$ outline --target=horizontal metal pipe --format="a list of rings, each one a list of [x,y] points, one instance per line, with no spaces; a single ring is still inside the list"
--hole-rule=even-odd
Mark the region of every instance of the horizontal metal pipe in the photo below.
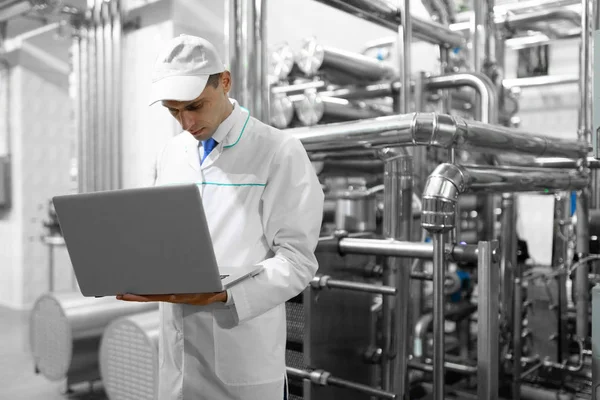
[[[346,120],[353,120],[375,118],[384,114],[378,110],[373,109],[363,104],[357,104],[353,103],[348,100],[323,96],[322,94],[314,92],[307,92],[306,94],[289,96],[289,98],[293,104],[297,116],[301,123],[308,126],[315,125],[323,119]]]
[[[427,113],[414,113],[347,122],[292,129],[288,131],[300,140],[308,151],[319,151],[396,146],[405,146],[420,145],[446,148],[492,150],[505,151],[538,156],[558,156],[572,158],[577,158],[588,151],[588,145],[575,140],[558,139],[526,132],[496,125],[492,125],[443,114]]]
[[[470,191],[487,192],[523,192],[553,190],[574,190],[581,189],[587,186],[589,182],[589,177],[585,174],[575,170],[537,168],[505,167],[467,166],[460,167],[467,177],[466,184]]]
[[[333,72],[337,71],[341,72],[344,76],[351,77],[361,81],[377,81],[396,76],[397,72],[391,64],[376,59],[365,55],[331,47],[320,44],[316,38],[312,37],[305,40],[301,48],[296,57],[296,62],[300,70],[308,76],[314,76],[319,72],[324,70]]]
[[[538,30],[532,28],[533,24],[541,22],[558,21],[569,21],[576,27],[580,26],[580,16],[576,11],[559,7],[554,8],[548,8],[540,10],[533,10],[522,13],[499,13],[495,10],[494,22],[497,28],[511,31],[515,31],[527,29]],[[466,20],[449,25],[449,29],[455,32],[469,32],[470,21]],[[465,19],[469,17],[465,14],[458,18]]]
[[[455,372],[467,375],[475,375],[477,372],[477,367],[473,366],[455,363],[454,362],[444,361],[444,369],[447,371]],[[425,359],[424,362],[414,360],[410,360],[408,363],[409,368],[420,370],[426,372],[433,372],[433,366],[430,359]]]
[[[523,88],[536,87],[549,86],[563,84],[573,84],[579,82],[579,77],[574,75],[550,75],[548,76],[541,76],[522,78],[509,79],[505,79],[502,81],[502,85],[507,88],[516,87]]]
[[[427,259],[433,259],[433,246],[431,243],[411,242],[406,242],[395,240],[352,238],[342,238],[338,244],[339,252],[343,254],[358,254],[379,255],[397,257],[405,257]],[[462,245],[456,244],[446,246],[445,252],[452,260],[462,262],[477,261],[477,245]]]
[[[401,23],[401,14],[400,10],[389,2],[384,0],[316,0],[319,2],[377,24],[392,31],[397,32],[398,28]],[[415,37],[433,44],[437,44],[449,47],[462,47],[464,44],[464,37],[460,32],[455,32],[440,24],[422,19],[412,16],[412,30]]]
[[[394,295],[398,292],[395,287],[370,284],[362,282],[356,282],[331,279],[331,276],[315,276],[311,282],[311,287],[314,289],[318,289],[331,288],[349,290],[368,293],[372,293],[386,295]]]
[[[312,89],[316,90],[325,88],[329,85],[326,82],[318,80],[320,81],[313,81],[303,82],[291,85],[286,85],[276,86],[272,87],[271,92],[273,94],[287,94],[285,95],[301,94],[308,90]]]
[[[536,158],[529,166],[535,167],[548,168],[578,168],[582,166],[582,159],[575,159],[555,157],[545,157],[541,158]],[[600,160],[598,160],[593,157],[588,157],[587,160],[588,167],[594,169],[600,168]]]
[[[318,370],[309,371],[286,366],[287,375],[293,378],[304,379],[308,380],[313,383],[322,386],[332,386],[349,389],[380,398],[389,399],[395,399],[398,397],[393,393],[381,390],[365,385],[357,383],[334,377],[328,371]]]

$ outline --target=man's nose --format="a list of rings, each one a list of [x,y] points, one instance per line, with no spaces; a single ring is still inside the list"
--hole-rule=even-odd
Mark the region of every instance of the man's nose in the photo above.
[[[193,127],[194,123],[194,121],[192,113],[188,111],[185,110],[181,112],[181,120],[180,122],[183,130],[187,130]]]

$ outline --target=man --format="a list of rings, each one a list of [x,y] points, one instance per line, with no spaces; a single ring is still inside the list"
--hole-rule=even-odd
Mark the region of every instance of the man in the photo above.
[[[232,399],[255,400],[281,400],[286,394],[285,359],[286,327],[285,302],[303,291],[317,271],[317,263],[314,253],[321,227],[324,196],[319,182],[303,147],[298,140],[253,118],[247,110],[228,97],[232,80],[213,45],[201,38],[183,35],[170,41],[160,53],[154,71],[151,103],[160,101],[185,130],[167,144],[158,160],[156,184],[196,182],[199,186],[218,263],[225,266],[263,265],[263,271],[221,293],[149,296],[123,295],[119,299],[131,301],[160,301],[161,330],[159,348],[159,367],[158,400],[209,400]]]

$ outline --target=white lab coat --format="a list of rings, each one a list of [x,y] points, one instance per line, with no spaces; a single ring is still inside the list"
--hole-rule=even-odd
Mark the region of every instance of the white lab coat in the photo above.
[[[303,147],[298,140],[251,117],[247,111],[232,100],[234,111],[221,125],[213,137],[220,143],[200,166],[198,143],[188,132],[182,132],[167,144],[158,160],[156,185],[195,182],[199,185],[218,264],[229,267],[260,264],[264,265],[264,271],[228,290],[229,301],[208,306],[177,305],[169,303],[160,303],[161,328],[159,347],[159,369],[158,400],[209,400],[232,399],[255,400],[283,400],[285,369],[286,319],[285,302],[303,291],[315,274],[318,266],[314,253],[321,227],[324,196],[319,181]]]

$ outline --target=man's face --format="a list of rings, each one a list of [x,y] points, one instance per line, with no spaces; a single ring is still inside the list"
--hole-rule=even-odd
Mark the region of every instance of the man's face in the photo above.
[[[210,139],[220,124],[228,114],[228,110],[231,105],[227,95],[231,86],[230,76],[228,72],[224,72],[221,76],[217,87],[208,84],[200,95],[195,99],[191,101],[178,101],[166,100],[162,102],[163,106],[167,108],[173,117],[177,119],[183,129],[187,131],[191,134],[199,141]]]

